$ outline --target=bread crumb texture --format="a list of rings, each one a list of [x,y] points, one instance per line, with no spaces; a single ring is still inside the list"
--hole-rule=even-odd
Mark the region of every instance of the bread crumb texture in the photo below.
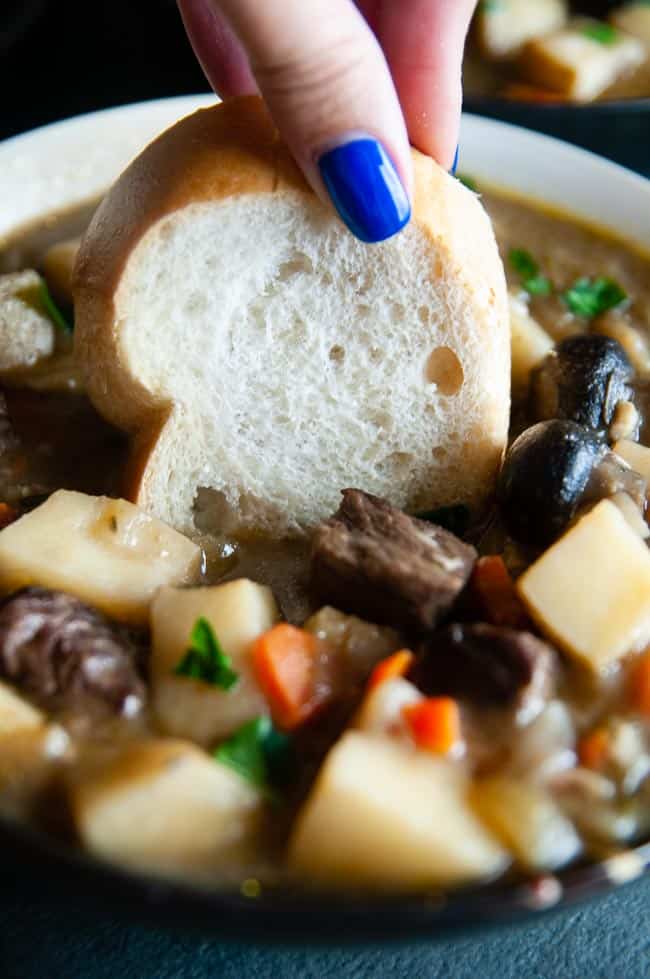
[[[103,306],[82,301],[81,348],[91,380],[90,391],[102,413],[115,416],[106,377],[119,373],[117,390],[126,397],[130,378],[136,391],[129,426],[150,444],[135,493],[137,501],[179,529],[192,532],[198,491],[216,530],[262,532],[275,537],[302,531],[337,508],[341,487],[356,485],[412,512],[462,500],[474,505],[490,491],[506,438],[509,402],[508,318],[503,274],[489,221],[475,197],[421,156],[416,162],[418,189],[414,218],[403,234],[372,248],[354,239],[325,206],[297,183],[276,181],[273,190],[235,188],[207,199],[185,200],[183,206],[143,222],[143,233],[126,247],[106,323],[83,324],[84,309],[96,314]],[[151,436],[152,414],[137,407],[147,400],[169,411],[157,437]],[[86,244],[85,262],[92,272],[93,250],[101,241]],[[431,218],[427,191],[438,195]],[[99,330],[105,340],[97,345],[88,341]],[[93,358],[109,358],[107,372]],[[124,404],[116,419],[124,424]]]

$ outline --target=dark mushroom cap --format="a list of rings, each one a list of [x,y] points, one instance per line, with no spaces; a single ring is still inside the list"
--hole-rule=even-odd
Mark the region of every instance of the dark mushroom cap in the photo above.
[[[509,531],[517,540],[535,547],[546,547],[560,535],[572,519],[583,495],[595,466],[603,457],[607,447],[594,433],[574,422],[555,419],[539,423],[527,429],[513,443],[507,452],[499,479],[498,497],[504,521]]]
[[[531,379],[531,390],[534,416],[539,419],[557,418],[570,420],[595,430],[601,430],[610,425],[618,401],[632,399],[632,391],[629,382],[633,372],[631,364],[621,345],[614,338],[594,334],[566,337],[533,373]]]

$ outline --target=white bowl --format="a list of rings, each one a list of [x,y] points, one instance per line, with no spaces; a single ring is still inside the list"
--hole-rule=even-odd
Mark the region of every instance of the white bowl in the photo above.
[[[0,143],[0,240],[43,214],[84,203],[100,195],[141,148],[157,134],[181,117],[214,101],[214,97],[204,95],[172,98],[126,106],[85,115],[50,125]],[[650,181],[590,153],[554,139],[493,120],[467,115],[462,124],[460,169],[478,179],[551,204],[570,213],[611,230],[650,249]]]

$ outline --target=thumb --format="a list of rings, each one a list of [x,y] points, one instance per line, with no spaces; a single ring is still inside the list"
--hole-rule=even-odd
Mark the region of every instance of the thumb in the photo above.
[[[277,125],[308,181],[322,198],[329,197],[349,229],[364,242],[378,242],[398,232],[410,218],[411,161],[405,125],[387,64],[375,37],[351,0],[219,0],[217,5],[225,15],[245,49],[256,82]]]

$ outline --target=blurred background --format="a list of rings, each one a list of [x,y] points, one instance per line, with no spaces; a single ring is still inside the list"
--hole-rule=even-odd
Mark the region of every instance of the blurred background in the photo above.
[[[0,90],[3,94],[0,112],[0,139],[61,118],[118,104],[166,96],[205,91],[208,86],[186,38],[174,0],[63,0],[0,0]]]
[[[68,0],[56,3],[51,0],[0,0],[0,83],[3,96],[0,117],[0,139],[64,117],[123,103],[207,90],[207,83],[189,47],[174,0]],[[650,100],[596,105],[580,108],[570,105],[534,105],[498,98],[476,98],[469,94],[466,100],[466,108],[565,138],[650,175]],[[596,0],[572,4],[575,11],[605,16],[613,4]]]

